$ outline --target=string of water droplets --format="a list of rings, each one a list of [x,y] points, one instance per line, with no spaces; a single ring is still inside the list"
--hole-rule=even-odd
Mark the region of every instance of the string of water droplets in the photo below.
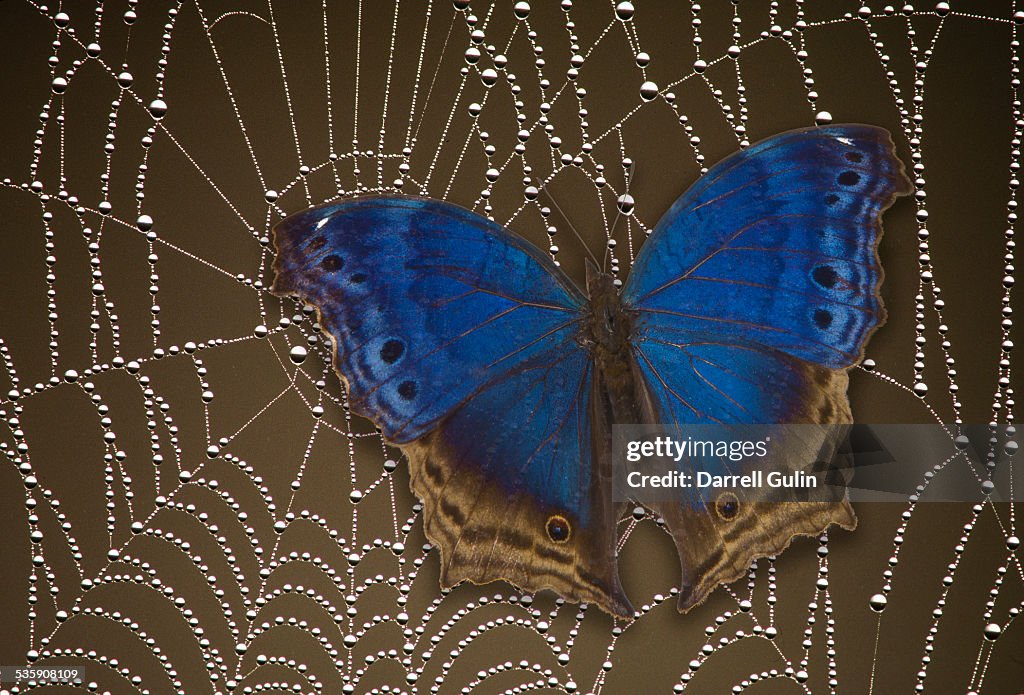
[[[420,505],[400,501],[393,474],[400,464],[378,435],[354,421],[330,367],[330,353],[311,309],[269,296],[270,228],[278,218],[321,200],[314,192],[318,175],[330,179],[331,198],[362,193],[405,191],[451,197],[466,167],[481,168],[475,210],[494,216],[496,185],[521,172],[522,202],[503,222],[512,226],[536,212],[543,221],[552,258],[583,252],[568,242],[538,188],[569,172],[582,173],[615,214],[600,209],[610,270],[617,275],[630,264],[659,211],[638,206],[626,182],[636,163],[629,127],[660,103],[671,109],[701,173],[707,169],[701,117],[674,91],[703,82],[740,147],[747,144],[751,116],[741,57],[769,41],[786,47],[798,63],[810,123],[832,122],[817,91],[815,54],[807,44],[808,33],[836,24],[862,25],[885,73],[911,158],[919,249],[912,384],[904,384],[868,359],[861,368],[894,389],[912,392],[937,423],[940,393],[926,385],[926,343],[939,340],[955,422],[961,424],[956,349],[947,335],[942,293],[929,245],[925,140],[925,77],[940,34],[955,22],[1009,23],[1013,122],[1006,221],[1000,352],[992,404],[992,423],[1013,424],[1012,294],[1021,131],[1018,35],[1024,12],[968,13],[941,2],[929,7],[861,5],[857,11],[810,21],[805,1],[769,3],[766,29],[751,33],[747,27],[760,21],[741,1],[731,4],[731,43],[722,55],[705,50],[704,8],[696,2],[675,10],[691,26],[694,61],[663,86],[654,82],[649,66],[670,59],[650,50],[636,20],[644,3],[616,2],[594,9],[563,0],[560,26],[545,25],[529,3],[454,1],[454,9],[423,3],[421,38],[410,45],[399,32],[410,4],[394,3],[386,36],[365,22],[371,7],[358,1],[350,14],[324,2],[320,12],[328,152],[306,145],[298,124],[299,104],[289,87],[304,68],[281,41],[282,6],[221,12],[201,3],[142,6],[130,0],[117,16],[102,1],[88,12],[27,3],[53,26],[53,40],[29,58],[46,61],[51,79],[35,132],[12,134],[32,141],[32,156],[23,172],[1,172],[5,189],[23,196],[18,204],[38,208],[44,241],[49,374],[30,384],[2,334],[0,351],[9,385],[0,413],[7,426],[0,450],[20,475],[31,551],[27,603],[29,663],[75,658],[90,665],[89,691],[107,690],[120,680],[143,693],[169,686],[184,693],[195,676],[174,663],[156,627],[127,608],[93,605],[98,590],[134,585],[159,596],[177,611],[215,691],[258,692],[275,688],[303,692],[486,692],[492,679],[510,694],[552,688],[566,692],[610,692],[624,633],[644,630],[651,612],[672,609],[677,588],[667,587],[644,600],[637,621],[608,628],[600,666],[592,672],[577,670],[576,637],[599,617],[593,611],[491,585],[462,604],[467,592],[438,592],[432,575],[416,581],[437,553],[416,543]],[[736,674],[735,693],[767,680],[784,679],[810,693],[819,652],[826,658],[821,681],[830,693],[841,691],[838,620],[829,581],[829,537],[818,540],[816,573],[796,653],[781,646],[777,561],[758,561],[744,581],[723,589],[735,605],[702,627],[705,644],[681,664],[675,692],[684,692],[702,667],[728,646],[765,639],[778,657],[778,667]],[[22,420],[26,408],[50,394],[82,393],[96,413],[103,460],[106,558],[88,558],[49,472],[38,471]],[[191,93],[169,91],[167,77],[185,12],[199,24],[260,190],[266,213],[255,222],[227,185],[208,172],[168,114]],[[154,215],[147,205],[154,146],[176,151],[235,219],[241,241],[259,247],[259,262],[236,273],[173,240],[173,220]],[[209,335],[167,344],[161,317],[161,263],[167,254],[185,259],[207,274],[231,278],[250,295],[261,318],[248,335]],[[245,113],[217,35],[235,21],[252,21],[269,29],[290,124],[280,137],[296,149],[294,172],[260,165],[255,114]],[[970,508],[944,577],[935,579],[943,586],[916,671],[917,690],[924,690],[934,641],[965,549],[984,515],[994,516],[1008,550],[990,585],[968,688],[981,692],[999,638],[1019,616],[1021,605],[1000,606],[1010,578],[1024,582],[1014,505],[1004,512],[990,501]],[[268,353],[287,383],[232,430],[218,429],[210,361],[235,346]],[[110,243],[128,231],[145,240],[151,351],[127,352],[121,345],[127,328],[103,271]],[[87,197],[65,155],[68,121],[78,117],[66,100],[95,65],[117,89],[102,134],[94,134],[99,197]],[[237,440],[266,425],[267,414],[293,395],[308,415],[308,436],[288,463],[295,472],[287,491],[272,492],[257,461],[234,453]],[[622,70],[636,84],[635,101],[602,132],[593,131],[587,65],[597,51],[615,40],[624,42],[634,62]],[[344,446],[351,524],[340,526],[327,509],[307,509],[301,499],[316,443],[324,431]],[[76,239],[85,241],[89,277],[88,360],[61,346],[60,271]],[[65,626],[88,617],[126,629],[146,646],[166,680],[157,687],[143,664],[129,663],[106,644],[61,646]],[[511,625],[524,633],[524,644],[542,643],[552,659],[486,662],[468,682],[451,683],[472,646]],[[129,419],[113,385],[122,374],[137,388],[150,449],[148,467],[137,466],[118,434]],[[161,571],[160,547],[172,548],[204,577],[228,636],[204,613],[191,588],[169,585]],[[383,118],[371,146],[359,138],[369,105],[364,58],[375,44],[386,45]],[[893,536],[891,557],[869,606],[877,612],[876,643],[883,630],[903,543],[918,508],[912,495]],[[912,83],[901,82],[877,24],[903,18],[915,72]],[[290,656],[253,646],[286,626],[308,635],[328,661]],[[195,402],[183,402],[158,387],[159,364],[170,361],[199,387]],[[136,23],[160,15],[155,60],[128,62]],[[367,537],[359,512],[385,493],[391,537]],[[206,462],[193,461],[179,423],[200,413]],[[289,596],[313,602],[327,619],[322,626],[277,607]],[[354,52],[344,55],[330,50],[330,36],[340,22],[356,22]],[[331,77],[348,70],[355,79],[351,119],[333,106],[342,100]],[[390,104],[399,70],[414,64],[408,112]],[[303,525],[328,538],[333,557],[304,546],[290,531]],[[433,137],[423,129],[428,106],[440,99],[454,105]],[[590,44],[577,34],[576,18],[592,11],[607,19]],[[393,592],[393,609],[369,615],[359,604],[382,587]],[[398,663],[404,678],[367,688],[379,663]],[[127,192],[114,184],[123,155],[134,159],[134,186]],[[172,511],[199,523],[196,537],[163,526]],[[657,523],[639,508],[623,525],[620,549],[639,523]],[[718,87],[711,73],[731,64],[736,94]],[[454,86],[435,88],[451,76],[443,56],[462,55]],[[447,171],[439,143],[459,142],[455,165]],[[493,119],[500,89],[511,97],[512,114]],[[381,469],[366,471],[366,442],[380,449]],[[58,560],[66,547],[79,582],[68,582]],[[568,45],[568,64],[548,60],[553,42]],[[391,557],[388,573],[358,574],[363,566],[379,567],[380,552]],[[534,63],[521,65],[509,57],[523,40]],[[106,42],[118,21],[130,28],[121,44]],[[123,123],[136,123],[143,116],[142,135],[125,140]],[[286,580],[297,567],[311,568],[306,584]],[[920,34],[914,19],[936,17],[934,31]],[[1013,443],[993,439],[988,461]],[[350,126],[353,138],[348,152],[335,150]],[[157,493],[148,507],[137,502],[151,486]],[[523,90],[542,95],[535,112]],[[412,50],[416,59],[403,65],[396,55]],[[558,106],[568,100],[572,117],[559,116]],[[473,119],[462,133],[459,108]],[[935,474],[961,459],[936,462]],[[539,139],[547,146],[540,155],[529,147]],[[400,130],[400,150],[386,136]],[[435,31],[443,54],[432,54]],[[134,207],[114,203],[128,194]]]

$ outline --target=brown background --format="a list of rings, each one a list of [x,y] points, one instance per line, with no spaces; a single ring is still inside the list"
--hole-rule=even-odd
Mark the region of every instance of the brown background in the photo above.
[[[510,669],[489,677],[473,692],[495,693],[550,675],[587,693],[601,677],[605,693],[670,692],[705,643],[730,638],[695,674],[690,690],[725,693],[753,673],[799,665],[818,564],[813,540],[798,543],[773,564],[778,600],[771,618],[766,561],[755,572],[751,615],[733,615],[708,638],[704,630],[751,593],[741,581],[684,617],[666,600],[617,636],[608,617],[538,596],[530,609],[479,598],[516,595],[509,586],[462,587],[440,597],[436,553],[427,553],[404,466],[386,476],[387,452],[369,424],[347,416],[320,341],[297,369],[287,351],[317,336],[309,317],[260,341],[252,330],[301,310],[268,294],[270,256],[258,240],[280,216],[355,189],[387,186],[397,175],[408,133],[415,133],[405,191],[419,191],[479,209],[486,161],[466,107],[486,103],[479,120],[503,165],[515,142],[515,112],[504,75],[488,93],[473,70],[461,86],[470,29],[449,2],[415,3],[400,4],[393,53],[394,4],[332,2],[326,12],[310,3],[205,2],[183,5],[171,29],[163,99],[170,105],[147,153],[139,141],[154,121],[144,108],[155,96],[168,2],[143,2],[131,31],[121,19],[127,3],[103,3],[100,59],[82,62],[61,97],[50,94],[54,10],[9,0],[0,3],[0,89],[3,93],[0,204],[3,208],[0,331],[21,389],[119,357],[143,363],[137,375],[113,368],[37,392],[0,408],[18,420],[0,433],[11,459],[29,459],[40,488],[27,493],[16,461],[1,467],[0,663],[16,665],[48,635],[50,648],[95,650],[94,659],[54,658],[51,663],[82,662],[102,691],[133,692],[132,675],[150,692],[212,692],[208,671],[236,673],[236,642],[251,642],[239,666],[246,685],[305,682],[288,664],[258,664],[260,653],[304,664],[333,693],[349,678],[357,692],[406,690],[403,645],[412,642],[409,668],[423,670],[415,688],[455,693],[490,668],[527,659],[543,673]],[[793,49],[778,38],[756,39],[774,23],[792,29],[798,5],[743,0],[739,67],[748,100],[750,141],[812,123],[816,110],[828,109],[836,120],[888,126],[908,164],[910,149],[868,29],[876,31],[907,102],[914,96],[909,29],[922,50],[935,43],[925,75],[923,147],[932,260],[943,294],[964,422],[988,422],[995,390],[1012,126],[1010,75],[1011,14],[1006,3],[971,3],[970,10],[989,19],[919,12],[857,20],[855,2],[801,3],[812,26],[803,32],[819,102],[810,106]],[[738,147],[711,89],[738,114],[736,64],[727,58],[694,77],[692,10],[681,3],[640,1],[631,28],[652,60],[645,77],[676,93],[676,112],[660,100],[640,106],[641,73],[611,3],[577,2],[570,15],[588,60],[580,71],[592,140],[619,123],[625,153],[637,163],[632,186],[638,220],[649,228],[700,172],[677,115],[686,113],[709,165]],[[870,611],[906,505],[859,506],[860,528],[832,536],[828,564],[839,691],[892,693],[912,690],[953,549],[971,515],[969,505],[925,505],[912,512],[885,614]],[[1005,551],[1011,511],[1002,504],[986,508],[970,538],[938,625],[925,692],[966,693],[979,652],[986,670],[982,693],[1013,693],[1024,680],[1019,625],[1010,624],[991,652],[982,637],[984,605],[1001,565],[1009,567],[993,614],[999,622],[1024,598],[1019,562]],[[918,263],[914,201],[902,199],[887,215],[882,249],[889,321],[868,346],[879,372],[912,384]],[[925,400],[859,369],[852,374],[851,399],[860,422],[929,422],[953,418],[934,311],[927,311],[926,378],[932,389]],[[670,539],[647,520],[632,535],[619,560],[628,592],[640,606],[679,581]],[[518,78],[530,124],[542,101],[530,45],[508,2],[470,6]],[[550,191],[599,254],[613,202],[577,170],[566,170],[551,183]],[[559,4],[537,1],[528,20],[544,50],[552,94],[564,85],[571,44]],[[96,9],[88,3],[64,3],[76,36],[62,34],[57,74],[73,67],[95,35]],[[701,9],[702,56],[711,63],[731,44],[733,5],[715,1]],[[121,97],[110,175],[111,217],[99,216],[104,137],[122,61],[135,79]],[[521,164],[514,159],[493,187],[494,218],[507,222],[524,202]],[[566,152],[577,153],[582,138],[570,83],[550,113]],[[825,606],[821,606],[808,652],[811,692],[828,692]],[[83,227],[91,228],[112,313],[102,310],[91,333],[90,259]],[[57,348],[51,364],[44,240],[46,225],[54,234]],[[151,301],[147,241],[134,225],[140,211],[156,219],[159,294]],[[619,136],[613,131],[594,146],[612,188],[622,190]],[[562,267],[581,281],[584,253],[554,215]],[[548,244],[537,206],[528,206],[509,226],[545,248]],[[531,135],[526,156],[536,175],[549,176],[554,162],[540,130]],[[644,236],[635,222],[616,231],[623,268]],[[39,111],[52,103],[37,174],[30,172]],[[403,609],[388,579],[408,582],[408,636],[394,619]],[[117,443],[105,445],[103,423],[85,381],[108,409]],[[778,638],[731,638],[756,622],[778,627]],[[791,679],[754,684],[749,692],[803,692]],[[273,522],[306,510],[323,522],[295,521],[279,536]],[[107,617],[78,614],[58,625],[55,611],[103,607]],[[120,450],[126,457],[105,483],[104,454]],[[153,355],[190,341],[201,345],[195,355]],[[147,417],[147,385],[169,410]],[[263,578],[259,571],[294,551],[298,558]],[[375,540],[405,542],[402,556],[373,547]],[[86,209],[79,216],[56,195],[63,187]],[[513,623],[551,622],[544,636],[528,625],[490,624],[508,615]],[[571,640],[570,661],[562,666],[551,648]],[[178,606],[152,588],[154,577],[181,599]],[[346,595],[370,580],[349,617]],[[165,462],[153,465],[148,419]],[[230,440],[215,460],[205,450],[222,436]],[[275,208],[263,199],[266,188],[284,191]],[[154,512],[160,494],[183,506]],[[344,557],[365,548],[368,555],[352,569]],[[352,488],[371,490],[357,506],[348,501]],[[43,488],[72,526],[69,538]],[[24,505],[29,494],[41,502],[34,520]],[[319,401],[325,410],[319,429],[310,409]],[[159,305],[159,336],[151,326],[153,300]],[[145,199],[134,199],[142,162]],[[181,470],[194,471],[193,484],[179,484]],[[27,458],[12,453],[19,440],[28,444]],[[42,181],[47,200],[25,187]],[[14,386],[10,375],[0,375],[3,394]],[[37,528],[45,539],[37,548],[28,537]],[[216,398],[203,404],[204,378]],[[83,592],[83,577],[102,584]],[[361,635],[350,651],[342,637]],[[147,532],[132,539],[134,520]],[[314,626],[331,646],[317,645]]]

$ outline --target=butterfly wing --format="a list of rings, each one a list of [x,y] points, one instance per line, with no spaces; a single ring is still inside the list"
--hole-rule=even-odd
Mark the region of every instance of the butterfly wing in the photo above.
[[[841,125],[792,131],[758,143],[716,165],[671,207],[640,251],[623,291],[623,300],[635,313],[634,356],[657,421],[678,426],[702,423],[826,423],[850,421],[846,369],[858,361],[868,337],[885,317],[878,290],[883,276],[877,253],[883,211],[911,188],[887,131],[871,126]],[[672,530],[683,566],[682,610],[698,604],[717,584],[738,579],[755,558],[781,551],[795,535],[819,533],[833,522],[852,529],[856,519],[846,499],[826,490],[808,503],[767,503],[741,494],[740,514],[726,519],[716,512],[719,499],[706,490],[685,494],[681,504],[652,505]],[[833,454],[836,441],[797,446],[791,465],[796,468]],[[746,467],[723,464],[714,474],[744,473]]]
[[[442,550],[442,581],[447,587],[465,579],[480,583],[505,578],[528,590],[552,588],[565,597],[594,602],[622,615],[629,611],[619,583],[614,559],[615,525],[592,451],[590,409],[593,376],[589,356],[576,340],[585,299],[544,253],[494,222],[451,204],[422,198],[374,196],[321,206],[287,218],[274,229],[277,254],[274,293],[296,295],[318,307],[322,327],[334,340],[334,367],[346,382],[351,410],[374,421],[390,443],[402,446],[409,458],[413,491],[424,501],[425,534]]]

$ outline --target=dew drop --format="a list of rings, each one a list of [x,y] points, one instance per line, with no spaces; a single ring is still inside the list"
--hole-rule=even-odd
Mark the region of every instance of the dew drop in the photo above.
[[[63,77],[57,76],[59,77],[54,78],[51,84],[51,88],[53,92],[59,94],[63,93],[66,89],[68,85],[67,80]]]
[[[990,623],[984,627],[984,635],[986,640],[995,641],[1001,635],[1002,629],[1000,625],[996,623]]]
[[[297,345],[290,350],[289,355],[290,360],[295,364],[300,364],[304,362],[308,354],[306,348],[300,345]]]
[[[265,192],[264,199],[269,203],[273,203],[277,201],[279,197],[279,193],[273,189],[269,189]]]
[[[529,2],[516,2],[513,9],[515,15],[519,20],[525,19],[529,16],[531,9]]]
[[[132,74],[127,71],[122,71],[117,77],[117,81],[119,85],[123,88],[131,87],[133,83],[134,79]]]
[[[832,114],[827,111],[819,111],[815,116],[815,123],[818,125],[823,125],[830,124],[833,120]]]
[[[885,595],[881,594],[874,594],[869,600],[869,604],[872,609],[877,612],[882,612],[885,608],[887,604],[887,599]]]
[[[632,19],[635,13],[635,7],[631,2],[625,1],[617,4],[615,10],[616,17],[621,21],[628,21]]]
[[[657,97],[659,90],[658,85],[651,81],[645,81],[640,88],[640,95],[644,101],[650,101]]]
[[[159,120],[165,116],[168,108],[166,102],[161,99],[155,99],[149,103],[148,109],[153,118]]]
[[[635,200],[630,194],[626,193],[627,194],[620,195],[617,199],[616,204],[619,210],[622,214],[629,215],[633,212],[635,205]]]

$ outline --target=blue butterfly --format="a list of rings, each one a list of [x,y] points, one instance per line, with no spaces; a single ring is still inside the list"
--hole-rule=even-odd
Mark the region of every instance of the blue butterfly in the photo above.
[[[628,505],[611,500],[610,425],[625,423],[727,423],[850,422],[846,370],[860,360],[866,340],[885,318],[878,291],[883,275],[877,252],[883,211],[911,188],[887,131],[866,125],[840,125],[787,132],[755,144],[717,164],[671,206],[641,249],[621,292],[609,276],[592,267],[584,293],[541,250],[492,221],[448,202],[408,196],[368,196],[327,204],[290,216],[274,228],[276,294],[297,296],[315,305],[335,348],[334,367],[346,384],[351,409],[375,422],[389,443],[401,447],[409,460],[413,492],[423,501],[425,534],[440,549],[442,585],[503,579],[530,591],[549,587],[568,600],[592,602],[618,617],[634,615],[620,583],[616,561],[616,526]],[[857,521],[845,496],[794,506],[693,491],[672,503],[649,504],[674,537],[682,566],[680,611],[700,603],[718,584],[739,578],[755,558],[780,552],[795,535],[819,533],[832,523],[851,529]]]

